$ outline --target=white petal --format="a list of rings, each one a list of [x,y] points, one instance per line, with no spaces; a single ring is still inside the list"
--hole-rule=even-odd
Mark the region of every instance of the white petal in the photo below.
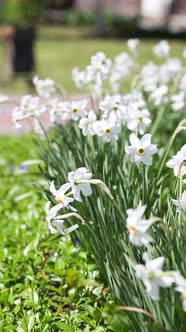
[[[143,146],[145,147],[151,144],[151,134],[146,134],[142,137],[141,141]]]
[[[146,154],[147,155],[142,156],[142,160],[145,165],[148,166],[152,165],[152,159],[150,155]]]
[[[130,136],[129,140],[132,146],[133,145],[135,147],[139,147],[141,144],[141,142],[137,136],[136,136],[133,132]]]
[[[51,202],[50,201],[46,202],[46,203],[44,207],[44,210],[47,215],[49,215],[49,209]]]
[[[92,193],[92,189],[90,185],[91,184],[87,184],[85,185],[81,185],[81,190],[84,196],[90,196]]]
[[[71,184],[69,183],[65,183],[67,184],[63,184],[59,189],[58,192],[61,193],[59,192],[66,193],[67,190],[71,188]]]
[[[55,196],[57,196],[57,192],[54,184],[54,181],[51,181],[50,186],[50,192]]]

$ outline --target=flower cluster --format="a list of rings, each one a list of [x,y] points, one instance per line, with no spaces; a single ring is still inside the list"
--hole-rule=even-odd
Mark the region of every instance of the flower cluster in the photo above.
[[[106,153],[107,147],[111,155],[117,154],[121,146],[121,157],[117,159],[120,164],[115,169],[120,173],[126,173],[120,188],[118,184],[120,178],[117,173],[117,185],[112,187],[118,194],[122,191],[125,204],[125,213],[118,202],[114,202],[113,206],[125,222],[127,244],[130,250],[134,249],[133,276],[135,281],[135,276],[143,281],[150,298],[157,301],[160,299],[160,288],[169,288],[174,285],[174,289],[181,294],[184,312],[186,309],[186,281],[179,271],[184,271],[176,267],[165,253],[159,254],[161,247],[156,249],[157,229],[161,232],[161,227],[168,231],[174,228],[165,220],[169,213],[176,224],[177,218],[181,230],[186,210],[186,193],[184,189],[186,170],[186,144],[167,162],[167,158],[177,133],[186,127],[182,126],[175,131],[166,152],[163,146],[167,138],[162,129],[163,144],[157,150],[157,144],[151,143],[158,141],[159,137],[156,132],[159,124],[166,122],[170,115],[171,119],[177,119],[182,115],[186,105],[186,76],[183,65],[179,59],[169,57],[170,48],[167,41],[162,41],[155,46],[152,51],[158,59],[158,64],[151,60],[140,69],[138,62],[138,53],[139,39],[133,39],[127,41],[128,51],[118,54],[112,62],[102,51],[91,57],[89,65],[81,72],[77,67],[73,71],[73,78],[76,85],[79,89],[88,88],[91,94],[90,102],[86,99],[70,101],[55,95],[59,86],[51,79],[41,80],[36,76],[33,80],[38,96],[25,95],[13,111],[13,120],[16,126],[20,127],[22,120],[30,117],[34,119],[33,123],[36,132],[42,135],[41,117],[44,112],[48,114],[52,124],[71,125],[77,138],[81,137],[79,144],[79,155],[84,158],[89,148],[94,147],[95,156],[99,156],[99,152]],[[44,207],[49,230],[53,234],[59,233],[64,235],[73,231],[78,227],[78,222],[69,227],[65,227],[65,220],[73,217],[79,219],[83,224],[87,222],[86,217],[82,218],[78,212],[79,203],[83,203],[83,198],[93,194],[92,185],[99,186],[112,200],[113,198],[109,189],[102,180],[92,178],[92,173],[84,166],[68,173],[67,182],[56,187],[55,182],[51,180],[50,187],[50,199]],[[167,191],[162,192],[159,186],[163,186],[164,178],[161,173],[165,165],[173,170],[176,184],[175,188],[168,197],[169,209],[161,214],[162,201]],[[129,74],[133,77],[130,92],[122,94],[122,86]],[[113,167],[101,157],[101,169],[103,165],[103,171]],[[153,155],[158,154],[159,163],[157,168],[150,167],[153,163]],[[0,103],[7,102],[6,96],[0,96]],[[152,203],[154,193],[161,198]],[[136,179],[141,171],[143,172],[143,179]],[[172,270],[165,270],[164,266],[172,266]],[[155,214],[161,215],[162,219],[151,216]],[[139,166],[135,167],[130,163],[128,159]],[[145,264],[138,264],[142,257]],[[144,246],[146,252],[141,255]],[[153,225],[157,221],[161,224]],[[97,136],[96,139],[88,136]],[[186,51],[182,54],[185,58]],[[89,163],[88,157],[85,164]],[[64,209],[65,213],[59,214]],[[157,185],[155,179],[157,173]],[[153,256],[157,258],[149,259]],[[117,239],[121,239],[121,235]]]
[[[69,233],[78,228],[78,224],[73,225],[72,227],[68,228],[64,231],[62,226],[64,222],[64,220],[71,217],[75,217],[84,222],[83,218],[78,214],[76,209],[70,204],[75,201],[82,202],[82,196],[86,197],[91,195],[92,191],[91,184],[99,186],[112,200],[113,198],[109,189],[101,180],[97,179],[92,179],[92,173],[84,167],[80,167],[74,171],[68,173],[68,182],[60,186],[57,190],[53,180],[50,184],[50,192],[53,196],[53,197],[57,204],[51,208],[50,207],[51,201],[48,201],[45,205],[44,210],[46,214],[46,218],[50,232],[55,235],[58,231],[62,235]],[[74,212],[57,216],[57,213],[64,208],[69,209]]]

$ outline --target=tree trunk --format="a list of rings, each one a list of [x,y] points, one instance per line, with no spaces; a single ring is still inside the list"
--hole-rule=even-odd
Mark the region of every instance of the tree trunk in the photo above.
[[[96,35],[99,36],[103,35],[104,33],[104,0],[95,0],[95,21]]]

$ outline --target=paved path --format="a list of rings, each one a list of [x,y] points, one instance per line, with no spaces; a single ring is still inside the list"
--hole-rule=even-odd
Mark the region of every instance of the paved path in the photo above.
[[[32,131],[32,121],[30,120],[24,120],[22,128],[16,129],[12,120],[12,111],[16,104],[16,103],[11,102],[13,103],[4,104],[0,104],[0,135],[19,135]],[[50,125],[50,121],[48,116],[46,115],[48,114],[44,114],[41,118],[43,124],[48,127]],[[68,100],[72,99],[76,100],[80,100],[85,98],[87,97],[83,96],[77,95],[79,96],[70,96],[69,95]],[[20,99],[20,97],[11,96],[11,100],[12,99],[19,103]]]
[[[16,129],[12,120],[12,112],[17,103],[13,103],[1,104],[0,105],[0,135],[20,135],[24,133],[30,132],[32,129],[32,121],[30,120],[24,120],[24,122],[22,128]],[[49,125],[49,120],[47,116],[44,116],[43,118],[43,122],[45,125]],[[18,102],[19,102],[20,98],[21,97],[14,97],[14,100]]]
[[[16,130],[12,121],[12,109],[16,106],[12,103],[10,104],[0,104],[0,135],[5,135],[18,134],[18,132]]]

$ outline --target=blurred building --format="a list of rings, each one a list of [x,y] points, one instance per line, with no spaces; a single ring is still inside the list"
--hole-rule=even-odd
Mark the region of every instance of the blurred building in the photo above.
[[[186,30],[186,0],[98,0],[104,3],[104,10],[111,12],[116,15],[120,15],[129,17],[133,17],[137,16],[141,18],[140,23],[141,27],[147,29],[162,28],[166,27],[169,31],[176,32]],[[95,6],[96,0],[74,0],[74,4],[75,8],[82,10],[94,10]]]
[[[59,21],[63,16],[61,12],[72,8],[81,11],[91,11],[95,12],[96,8],[100,8],[104,12],[109,12],[114,15],[118,15],[128,17],[140,17],[140,26],[143,28],[148,30],[153,29],[165,28],[172,32],[186,31],[186,0],[44,0],[44,6],[49,17],[55,16],[54,22],[59,16]]]

